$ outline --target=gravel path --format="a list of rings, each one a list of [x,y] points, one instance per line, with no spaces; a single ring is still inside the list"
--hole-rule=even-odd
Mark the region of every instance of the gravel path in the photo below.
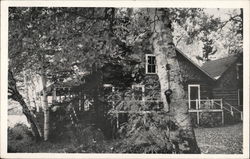
[[[195,129],[195,133],[197,141],[202,153],[209,154],[242,154],[243,144],[243,128],[242,123],[239,123],[239,124],[223,126],[224,127],[208,128],[197,128]]]

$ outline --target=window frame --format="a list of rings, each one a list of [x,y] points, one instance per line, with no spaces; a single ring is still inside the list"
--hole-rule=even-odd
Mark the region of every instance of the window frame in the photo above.
[[[115,91],[115,87],[111,84],[103,84],[103,87],[106,88],[111,88],[113,93]]]
[[[152,54],[146,54],[146,64],[145,73],[148,74],[157,74],[157,69],[156,60],[156,56]],[[155,57],[155,72],[148,72],[148,65],[149,65],[148,61],[149,57]]]
[[[132,86],[132,90],[134,90],[134,88],[142,88],[142,99],[139,101],[143,101],[144,103],[145,99],[145,85],[139,84],[133,84]],[[134,91],[132,95],[133,97],[134,99]]]
[[[115,90],[115,89],[114,85],[110,84],[103,84],[103,88],[111,88],[111,92],[114,92]],[[112,106],[113,109],[115,105],[115,102],[113,100],[111,104]]]

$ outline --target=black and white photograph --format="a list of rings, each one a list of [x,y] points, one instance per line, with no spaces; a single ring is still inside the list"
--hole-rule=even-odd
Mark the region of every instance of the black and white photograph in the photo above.
[[[134,6],[130,1],[130,6],[124,5],[113,5],[100,7],[77,5],[67,6],[58,4],[50,6],[45,3],[41,5],[9,5],[6,9],[5,21],[6,33],[1,32],[1,37],[7,35],[5,48],[7,53],[3,55],[1,46],[1,62],[4,55],[5,68],[1,67],[1,72],[5,70],[6,82],[1,77],[1,87],[6,84],[6,92],[1,91],[1,122],[5,121],[5,127],[1,126],[1,131],[6,133],[6,154],[14,154],[39,153],[58,154],[76,154],[80,155],[95,154],[151,154],[167,156],[171,154],[192,154],[201,155],[224,154],[242,155],[248,151],[249,139],[244,137],[249,123],[248,119],[249,111],[249,54],[249,45],[242,40],[249,37],[249,33],[245,29],[245,23],[249,24],[249,14],[245,17],[250,8],[233,6],[229,7],[195,7],[191,6],[179,7],[167,7]],[[6,98],[6,104],[2,103],[2,98]]]

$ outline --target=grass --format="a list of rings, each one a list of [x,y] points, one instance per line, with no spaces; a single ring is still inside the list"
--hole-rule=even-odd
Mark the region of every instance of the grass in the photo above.
[[[242,154],[243,144],[243,128],[242,123],[238,123],[238,124],[219,127],[213,128],[196,128],[195,131],[197,141],[202,153],[207,154]]]

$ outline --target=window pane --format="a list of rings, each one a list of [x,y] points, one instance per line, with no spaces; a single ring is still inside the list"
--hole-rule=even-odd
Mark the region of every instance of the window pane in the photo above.
[[[148,56],[148,64],[149,64],[153,63],[151,61],[152,57],[150,56]]]
[[[142,100],[143,96],[142,87],[140,86],[135,86],[133,89],[133,96],[135,100]]]
[[[152,65],[152,70],[151,68],[153,74],[154,72],[155,74],[156,70],[155,65]]]
[[[155,58],[156,57],[152,56],[152,63],[150,63],[155,65]]]
[[[142,88],[140,87],[135,87],[134,90],[134,98],[137,100],[142,100]]]
[[[108,94],[112,92],[112,87],[104,87],[104,94]]]
[[[151,73],[152,72],[151,65],[146,66],[148,67],[148,73]]]

